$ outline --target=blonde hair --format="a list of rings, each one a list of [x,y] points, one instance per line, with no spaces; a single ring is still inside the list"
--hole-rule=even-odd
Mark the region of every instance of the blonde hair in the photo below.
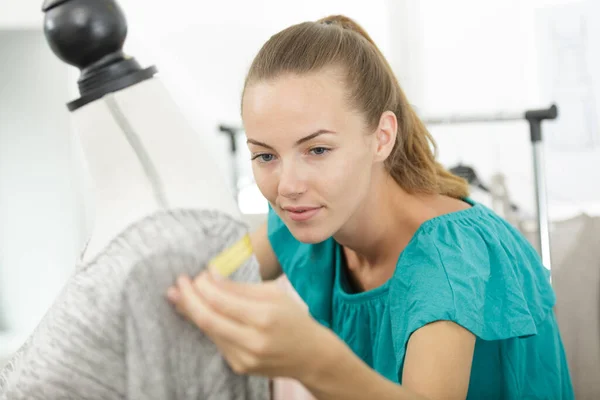
[[[244,90],[251,84],[276,78],[284,74],[292,73],[300,75],[316,72],[328,67],[341,67],[345,73],[349,105],[364,114],[368,128],[375,130],[384,111],[393,111],[398,121],[398,129],[396,143],[385,165],[393,179],[405,190],[410,193],[442,194],[456,198],[468,197],[468,185],[465,180],[452,174],[436,161],[437,148],[434,139],[409,103],[388,63],[374,42],[362,27],[350,18],[338,14],[312,22],[306,22],[294,25],[272,36],[262,47],[252,63],[245,81]]]

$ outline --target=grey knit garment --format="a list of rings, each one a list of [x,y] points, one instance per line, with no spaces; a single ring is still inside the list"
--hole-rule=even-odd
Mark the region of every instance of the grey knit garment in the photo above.
[[[269,398],[268,381],[264,378],[237,375],[230,369],[214,344],[196,327],[176,313],[165,297],[166,290],[182,272],[194,276],[204,270],[208,260],[247,233],[244,225],[221,213],[206,211],[175,210],[157,213],[134,224],[113,240],[94,261],[79,266],[37,328],[0,374],[0,399],[18,400],[23,399],[145,399],[149,400],[236,399],[262,400]],[[258,263],[253,257],[230,278],[237,281],[259,281]]]

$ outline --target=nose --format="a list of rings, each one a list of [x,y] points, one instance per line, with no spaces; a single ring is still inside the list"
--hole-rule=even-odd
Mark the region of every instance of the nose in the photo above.
[[[302,177],[298,167],[292,161],[287,163],[283,163],[281,170],[278,189],[278,194],[284,197],[292,199],[296,199],[306,192],[307,189],[306,180]]]

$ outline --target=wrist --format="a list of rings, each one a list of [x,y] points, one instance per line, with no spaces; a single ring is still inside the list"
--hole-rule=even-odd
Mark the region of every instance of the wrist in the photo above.
[[[344,362],[344,358],[350,351],[340,339],[330,330],[318,324],[312,347],[313,351],[309,352],[302,376],[296,378],[308,389],[315,389],[320,387],[324,380],[328,379],[329,375]]]

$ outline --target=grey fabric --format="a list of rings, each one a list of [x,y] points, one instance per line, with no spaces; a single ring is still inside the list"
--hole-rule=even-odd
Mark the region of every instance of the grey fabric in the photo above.
[[[0,399],[20,400],[53,399],[237,399],[261,400],[269,398],[268,381],[262,378],[237,375],[229,368],[213,343],[197,328],[177,314],[165,298],[166,290],[181,272],[195,276],[204,269],[209,259],[247,233],[245,226],[220,213],[206,211],[174,210],[156,214],[134,224],[109,244],[103,253],[90,263],[79,266],[35,331],[0,374]],[[259,281],[257,262],[253,257],[230,278],[239,281]]]
[[[556,253],[557,267],[553,274],[553,284],[557,297],[556,312],[570,368],[576,398],[580,400],[600,400],[600,218],[583,216],[564,222],[557,225],[553,238],[558,251],[560,242],[572,242],[572,246],[564,250],[564,254]]]
[[[555,309],[572,379],[575,396],[578,400],[600,400],[600,218],[581,215],[570,219],[551,223],[552,282],[557,298]],[[537,232],[527,232],[528,239],[535,243]]]

